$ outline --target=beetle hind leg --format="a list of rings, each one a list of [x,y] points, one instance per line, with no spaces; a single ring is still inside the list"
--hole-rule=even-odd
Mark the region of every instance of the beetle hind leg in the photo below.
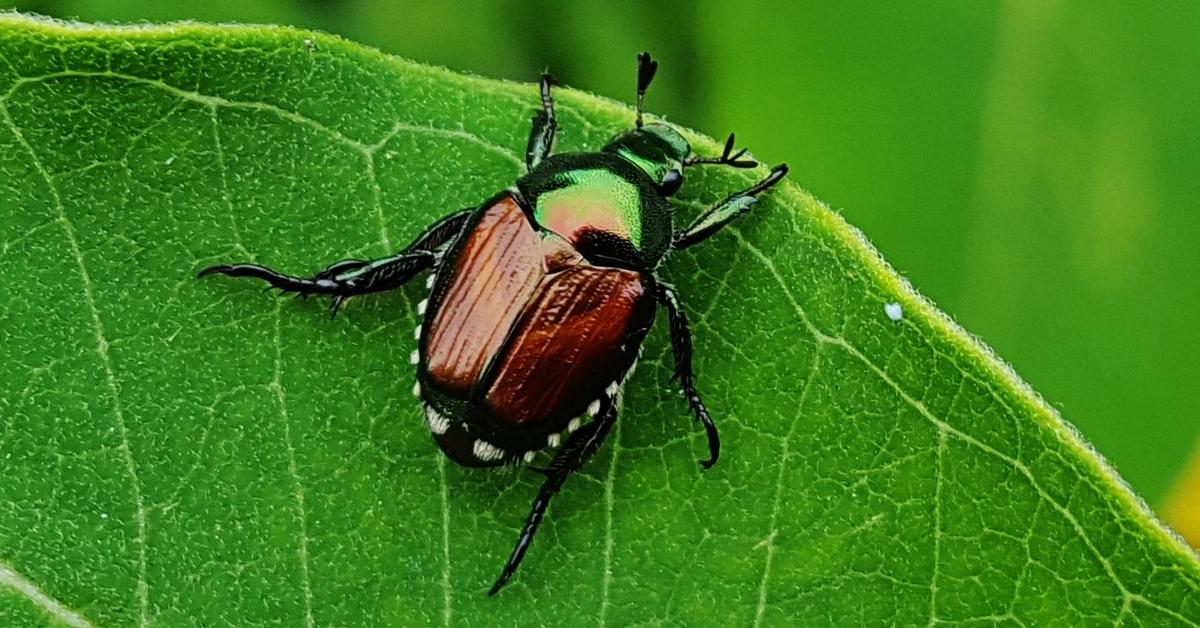
[[[584,426],[569,436],[548,467],[537,470],[547,477],[536,497],[514,548],[499,577],[489,590],[488,595],[495,595],[510,579],[521,563],[536,533],[553,497],[557,494],[569,476],[580,468],[599,448],[609,433],[616,419],[616,403],[610,399],[605,404],[597,420]]]

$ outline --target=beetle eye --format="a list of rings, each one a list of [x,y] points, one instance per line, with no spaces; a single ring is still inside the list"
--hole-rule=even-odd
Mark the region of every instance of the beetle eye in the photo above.
[[[683,182],[683,178],[681,172],[675,169],[671,169],[666,172],[660,185],[660,191],[665,196],[670,196],[675,194],[680,188]]]

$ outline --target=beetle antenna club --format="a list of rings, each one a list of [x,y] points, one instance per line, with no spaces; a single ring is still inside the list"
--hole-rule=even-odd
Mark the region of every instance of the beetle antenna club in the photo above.
[[[679,293],[656,274],[661,261],[672,252],[698,244],[755,206],[759,195],[776,185],[788,171],[778,164],[764,178],[703,211],[688,227],[676,231],[670,198],[684,186],[684,167],[708,163],[744,169],[757,165],[730,135],[719,158],[695,156],[688,141],[669,124],[643,122],[643,100],[658,67],[647,52],[638,56],[637,126],[618,135],[599,151],[553,154],[557,126],[550,74],[543,75],[539,85],[540,106],[533,117],[526,149],[527,172],[511,186],[474,207],[454,212],[431,225],[409,245],[387,257],[372,260],[344,259],[308,276],[293,276],[249,262],[208,266],[198,274],[252,278],[287,293],[331,296],[331,316],[349,298],[398,288],[427,270],[426,294],[416,307],[415,349],[408,355],[417,372],[412,388],[422,407],[426,429],[445,455],[462,466],[502,468],[534,460],[541,450],[555,451],[549,465],[530,469],[545,476],[518,538],[489,594],[494,596],[516,574],[554,497],[600,448],[616,422],[622,386],[635,367],[645,339],[658,313],[665,309],[675,376],[692,415],[705,431],[709,451],[699,464],[706,469],[717,462],[721,448],[716,422],[698,392],[691,331]]]
[[[643,121],[643,105],[645,94],[656,73],[658,67],[658,63],[652,59],[648,52],[643,52],[638,55],[638,69],[636,103],[636,126],[639,130],[644,126]]]

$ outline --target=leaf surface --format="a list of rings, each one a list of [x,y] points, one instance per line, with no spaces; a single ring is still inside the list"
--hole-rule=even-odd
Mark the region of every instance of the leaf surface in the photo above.
[[[699,385],[723,432],[723,461],[707,473],[696,466],[705,446],[670,378],[670,350],[662,324],[653,331],[619,423],[605,448],[561,494],[516,581],[494,600],[486,597],[537,489],[534,475],[523,471],[480,472],[456,467],[437,453],[411,395],[414,304],[423,297],[420,280],[395,293],[352,303],[333,321],[321,302],[275,298],[246,282],[192,279],[208,263],[246,259],[302,274],[344,257],[378,256],[404,245],[439,215],[480,202],[518,177],[536,88],[468,77],[401,61],[329,36],[269,27],[93,27],[9,15],[0,17],[0,425],[0,619],[105,625],[247,624],[777,624],[969,622],[1197,624],[1200,620],[1200,565],[1054,412],[984,347],[910,289],[851,227],[799,188],[803,164],[750,215],[697,248],[670,257],[660,274],[678,287],[694,327]],[[595,149],[633,120],[627,107],[565,89],[557,91],[561,150]],[[688,178],[680,210],[685,218],[764,173],[709,171]],[[715,155],[720,145],[696,135],[697,149]],[[884,313],[888,303],[900,304],[899,322]]]

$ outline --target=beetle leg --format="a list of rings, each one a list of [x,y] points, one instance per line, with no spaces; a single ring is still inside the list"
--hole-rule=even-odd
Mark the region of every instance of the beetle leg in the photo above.
[[[336,295],[330,311],[335,314],[344,299],[354,296],[398,288],[418,273],[433,266],[437,261],[443,250],[461,230],[472,210],[466,209],[446,216],[427,228],[420,236],[398,254],[391,256],[368,261],[350,259],[333,263],[312,278],[316,282],[331,281],[341,289],[330,293]],[[206,269],[203,274],[212,269]]]
[[[448,215],[429,226],[421,235],[401,252],[406,253],[418,251],[426,251],[440,255],[442,251],[462,230],[474,208],[467,208]]]
[[[310,294],[337,294],[339,290],[337,283],[331,278],[316,278],[308,279],[283,274],[269,268],[254,264],[238,263],[240,264],[221,264],[208,267],[200,271],[196,277],[201,278],[214,274],[219,274],[234,277],[251,277],[264,280],[272,287],[288,292],[295,292],[302,296]]]
[[[528,170],[532,170],[544,159],[550,155],[554,141],[557,125],[553,104],[550,92],[554,79],[550,74],[543,74],[540,83],[540,92],[542,109],[534,116],[526,152],[526,162]]]
[[[314,278],[321,279],[325,279],[332,278],[339,274],[361,268],[371,263],[367,260],[349,259],[345,259],[331,264],[317,274]]]
[[[401,252],[392,256],[369,261],[353,259],[342,260],[331,264],[309,279],[287,275],[257,264],[221,264],[208,267],[198,272],[199,279],[215,273],[235,277],[252,277],[266,281],[272,287],[304,296],[312,294],[322,294],[334,296],[330,312],[335,314],[342,303],[349,297],[397,288],[419,272],[429,268],[436,263],[445,247],[462,229],[471,210],[463,210],[446,216],[429,227],[412,243]]]
[[[267,281],[272,287],[302,295],[321,294],[334,296],[338,303],[348,297],[391,289],[401,285],[417,273],[432,266],[436,255],[427,251],[410,252],[353,266],[352,270],[333,274],[327,269],[310,278],[303,278],[283,274],[269,268],[254,264],[213,265],[200,271],[198,277],[219,274],[235,277],[252,277]],[[336,269],[351,266],[349,261],[334,263],[329,268]]]
[[[693,348],[689,325],[677,294],[672,287],[664,283],[657,283],[655,293],[656,300],[667,308],[675,369],[674,377],[678,379],[696,419],[702,423],[705,429],[710,453],[709,459],[699,462],[706,469],[711,467],[717,462],[720,451],[720,441],[717,429],[713,421],[696,390],[692,365]]]
[[[394,256],[373,260],[364,266],[334,275],[331,280],[345,287],[345,291],[338,294],[347,297],[389,290],[400,287],[418,273],[431,267],[436,259],[433,253],[425,251],[399,253]]]
[[[494,595],[507,583],[522,561],[552,499],[572,473],[580,469],[601,445],[609,433],[617,415],[615,399],[609,399],[596,420],[581,428],[570,436],[547,468],[538,470],[547,477],[536,498],[515,546],[500,576],[490,589],[488,595]]]
[[[703,213],[684,232],[676,234],[672,247],[676,249],[682,249],[704,240],[736,218],[749,211],[757,201],[756,195],[772,187],[787,174],[788,168],[784,163],[774,167],[766,178],[747,189],[730,196]]]

